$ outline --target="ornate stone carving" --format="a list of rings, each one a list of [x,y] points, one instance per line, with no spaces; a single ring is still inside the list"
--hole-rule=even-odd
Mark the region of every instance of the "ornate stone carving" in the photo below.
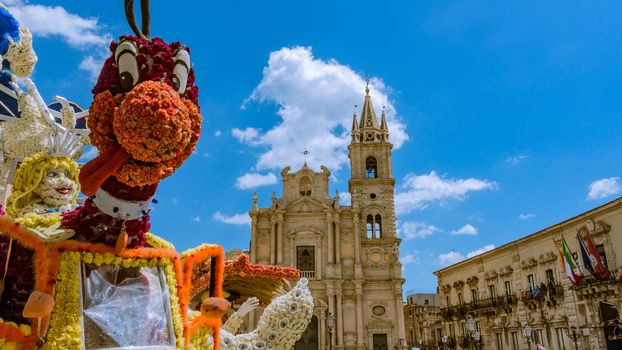
[[[466,282],[469,286],[473,286],[477,284],[479,280],[480,279],[476,276],[472,276],[468,278],[467,278]]]

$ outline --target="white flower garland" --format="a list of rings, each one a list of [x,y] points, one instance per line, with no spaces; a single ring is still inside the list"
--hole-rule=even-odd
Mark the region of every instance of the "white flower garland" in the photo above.
[[[264,311],[255,330],[245,334],[234,335],[221,328],[220,334],[220,346],[224,350],[290,350],[302,335],[311,320],[314,306],[307,280],[303,277],[291,291],[274,299]]]

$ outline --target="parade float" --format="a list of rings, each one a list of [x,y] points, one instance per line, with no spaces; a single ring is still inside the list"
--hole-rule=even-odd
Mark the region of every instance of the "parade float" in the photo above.
[[[29,76],[36,62],[29,32],[16,21],[4,7],[0,8],[0,31],[4,32],[0,46],[3,62],[1,93],[16,103],[2,105],[11,117],[0,120],[0,151],[3,168],[2,181],[6,213],[0,217],[0,349],[214,349],[220,346],[229,349],[289,349],[299,337],[312,317],[313,301],[305,279],[299,280],[289,292],[288,283],[299,278],[299,271],[288,268],[251,266],[243,257],[225,264],[223,247],[208,243],[182,253],[177,252],[172,244],[150,232],[150,208],[160,181],[174,173],[194,151],[201,131],[201,116],[189,48],[179,42],[167,43],[158,37],[150,38],[149,2],[141,0],[142,30],[136,24],[133,1],[125,0],[125,14],[135,35],[126,35],[110,45],[111,56],[105,61],[93,93],[93,101],[87,113],[61,97],[51,105],[45,104],[32,81],[17,78]],[[235,335],[244,316],[262,303],[266,308],[255,331]],[[80,168],[75,161],[88,141],[98,150],[98,155]],[[231,302],[222,297],[227,295],[241,306],[222,323]],[[85,196],[82,206],[76,203],[79,191]],[[86,116],[87,131],[77,127]],[[265,287],[256,296],[251,294],[257,286]],[[244,276],[252,277],[245,287]],[[223,295],[223,284],[230,290]]]

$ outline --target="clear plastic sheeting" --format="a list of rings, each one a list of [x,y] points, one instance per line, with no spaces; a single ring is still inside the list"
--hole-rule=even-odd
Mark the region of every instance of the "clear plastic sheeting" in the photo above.
[[[171,319],[168,288],[164,280],[164,273],[157,267],[126,268],[115,265],[103,265],[99,267],[92,265],[83,265],[82,280],[83,291],[82,300],[84,320],[85,349],[112,349],[116,348],[141,349],[174,349],[175,342]]]

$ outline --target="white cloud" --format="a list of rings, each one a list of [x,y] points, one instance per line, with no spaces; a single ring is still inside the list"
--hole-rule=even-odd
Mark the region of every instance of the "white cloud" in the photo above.
[[[276,176],[272,173],[263,174],[257,173],[248,173],[241,176],[236,179],[236,188],[244,190],[245,189],[250,189],[262,186],[276,184],[278,180]]]
[[[464,260],[464,256],[461,254],[457,252],[453,251],[447,253],[439,255],[436,260],[437,265],[444,267],[451,265],[452,265],[463,260]]]
[[[407,254],[401,257],[400,256],[400,261],[403,266],[408,265],[419,265],[421,264],[420,251],[416,251],[412,253],[414,254]]]
[[[258,139],[260,134],[260,130],[252,127],[248,127],[245,129],[234,128],[231,132],[233,137],[237,139],[241,143],[247,144],[252,146],[260,144]]]
[[[247,108],[251,102],[275,102],[279,107],[278,114],[281,122],[259,136],[255,145],[263,149],[257,161],[255,169],[280,169],[287,166],[297,169],[306,159],[299,154],[307,148],[310,152],[306,160],[309,166],[316,168],[323,164],[335,173],[348,162],[347,146],[350,141],[349,133],[354,105],[362,106],[364,98],[365,79],[348,67],[333,59],[325,60],[314,58],[311,47],[295,47],[281,49],[270,54],[268,64],[263,71],[263,78],[241,108]],[[379,78],[371,78],[370,83],[370,95],[374,106],[379,114],[382,104],[385,106],[391,141],[397,149],[408,139],[404,125],[396,115],[396,109],[388,96],[389,90]]]
[[[587,198],[590,199],[600,199],[608,197],[614,195],[619,194],[622,190],[622,185],[619,177],[612,177],[608,178],[604,178],[593,182],[589,185],[589,192]]]
[[[535,217],[535,214],[531,213],[526,213],[528,214],[520,214],[518,217],[518,219],[523,220],[527,220],[532,218]]]
[[[462,261],[484,253],[491,250],[495,248],[495,245],[490,244],[483,247],[473,251],[469,252],[465,255],[455,251],[452,251],[444,254],[440,254],[435,261],[438,266],[444,267],[455,264]]]
[[[452,230],[451,233],[453,235],[477,235],[477,231],[478,232],[476,228],[470,224],[465,224],[464,226],[456,230]]]
[[[222,131],[221,130],[217,130],[214,132],[214,136],[216,137],[220,137],[222,135]]]
[[[49,6],[32,4],[24,0],[11,0],[5,3],[11,13],[17,18],[21,25],[28,27],[34,37],[58,37],[72,47],[89,52],[81,61],[79,68],[88,72],[91,80],[95,82],[108,52],[107,48],[112,39],[112,35],[104,30],[103,26],[96,17],[84,17],[71,13],[61,6]]]
[[[201,221],[201,217],[197,215],[198,216],[194,216],[190,219],[194,222],[199,222]]]
[[[250,225],[251,221],[251,220],[248,214],[244,213],[240,214],[235,214],[231,216],[226,215],[221,213],[222,212],[217,212],[213,215],[213,219],[220,222],[228,224],[237,225]]]
[[[80,62],[79,68],[88,72],[89,76],[92,81],[96,81],[99,76],[102,67],[105,60],[105,56],[101,55],[97,57],[88,55]]]
[[[495,182],[473,178],[461,179],[449,179],[444,177],[438,176],[435,171],[431,171],[428,175],[423,175],[407,174],[395,197],[396,214],[406,214],[416,210],[425,208],[430,202],[441,201],[448,199],[461,200],[465,199],[468,192],[490,189],[496,189],[497,185]]]
[[[470,258],[481,254],[491,250],[495,248],[495,246],[491,244],[490,244],[471,252],[467,253],[466,258]]]
[[[339,204],[342,205],[346,206],[351,205],[351,194],[348,192],[340,192],[339,195],[340,197]]]
[[[517,154],[519,155],[509,156],[506,159],[507,164],[508,163],[514,165],[518,164],[530,158],[531,156],[528,154]]]
[[[416,238],[424,238],[438,232],[443,231],[437,227],[433,225],[429,225],[425,223],[421,222],[406,221],[399,227],[398,234],[399,236],[408,240]]]
[[[20,24],[28,27],[34,36],[46,37],[53,36],[59,36],[70,45],[77,48],[85,48],[89,46],[107,46],[111,40],[111,35],[107,33],[102,33],[102,26],[99,22],[98,18],[94,17],[86,18],[69,12],[64,8],[60,6],[48,6],[35,4],[31,4],[27,1],[16,0],[5,2],[10,11],[18,20]]]

